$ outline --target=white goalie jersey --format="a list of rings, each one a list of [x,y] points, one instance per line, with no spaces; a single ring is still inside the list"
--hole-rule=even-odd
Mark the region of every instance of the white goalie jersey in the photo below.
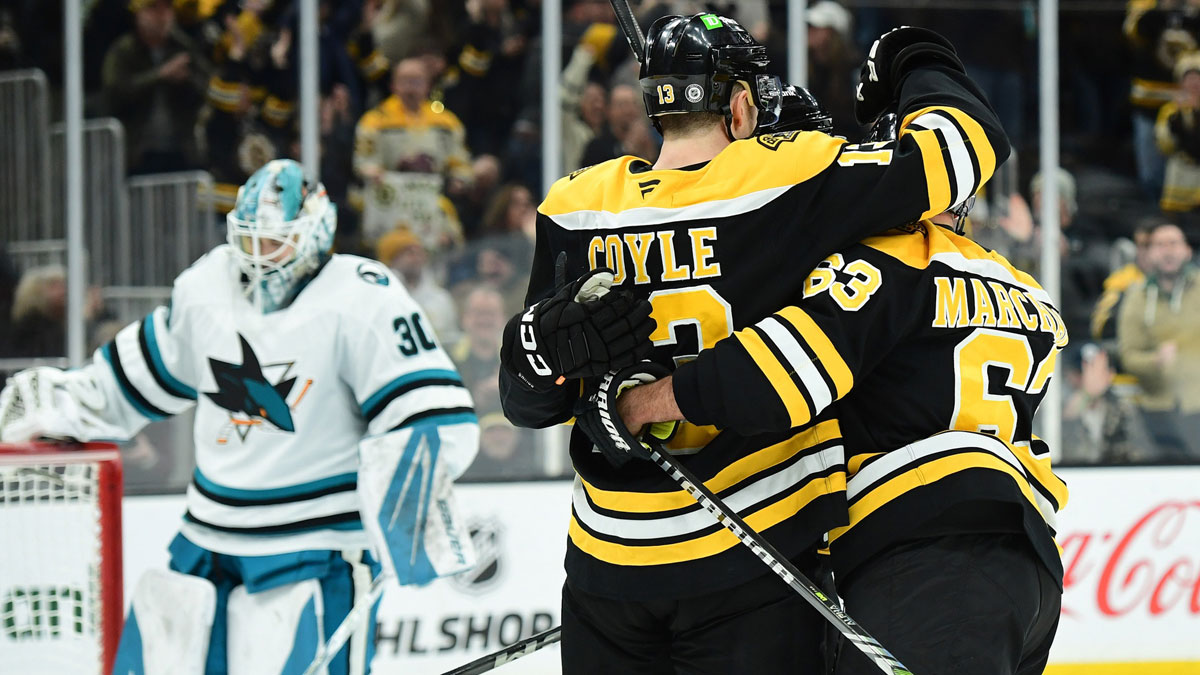
[[[222,245],[196,262],[176,279],[170,304],[123,329],[112,342],[99,349],[87,369],[104,394],[99,417],[127,438],[150,422],[195,407],[194,435],[196,470],[188,488],[184,535],[203,548],[233,555],[266,555],[306,549],[359,549],[368,547],[358,497],[360,448],[378,447],[385,437],[397,463],[415,447],[435,447],[439,474],[453,480],[472,462],[478,447],[478,428],[470,395],[422,312],[391,272],[375,260],[336,254],[287,307],[264,315],[244,296],[230,249]]]

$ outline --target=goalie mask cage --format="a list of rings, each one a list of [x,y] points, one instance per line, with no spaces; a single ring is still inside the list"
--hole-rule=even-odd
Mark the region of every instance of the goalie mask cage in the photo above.
[[[0,671],[16,673],[108,673],[119,641],[123,613],[121,535],[122,472],[117,447],[110,444],[0,444]]]

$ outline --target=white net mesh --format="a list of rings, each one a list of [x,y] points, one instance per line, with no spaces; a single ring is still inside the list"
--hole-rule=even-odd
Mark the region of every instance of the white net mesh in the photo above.
[[[57,464],[37,454],[19,458],[0,457],[0,553],[0,671],[16,673],[98,673],[102,670],[103,642],[101,611],[101,527],[99,462]]]

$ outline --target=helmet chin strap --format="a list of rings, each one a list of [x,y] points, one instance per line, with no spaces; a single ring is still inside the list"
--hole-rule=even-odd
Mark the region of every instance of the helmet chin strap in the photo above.
[[[733,115],[731,113],[725,116],[725,123],[723,126],[727,140],[731,143],[736,140],[733,130]]]

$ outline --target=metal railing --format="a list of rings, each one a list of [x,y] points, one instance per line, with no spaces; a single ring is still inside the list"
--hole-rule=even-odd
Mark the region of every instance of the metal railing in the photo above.
[[[223,239],[224,228],[220,227],[212,197],[214,180],[207,172],[191,171],[140,176],[128,179],[129,219],[129,242],[124,251],[137,262],[119,269],[114,286],[169,286],[180,272]]]
[[[48,121],[50,117],[47,81],[41,70],[32,69],[0,72],[0,144],[5,150],[0,158],[0,237],[5,241],[42,239],[52,236],[46,229],[51,205],[50,184],[50,162]]]
[[[7,253],[14,266],[20,274],[34,268],[51,265],[65,265],[67,243],[65,239],[40,239],[38,240],[16,241],[7,243]]]
[[[166,304],[170,299],[172,288],[168,286],[145,287],[139,286],[112,286],[103,288],[101,292],[106,309],[114,314],[120,323],[126,324],[142,318],[158,306]]]
[[[122,124],[115,118],[86,119],[83,125],[83,180],[84,198],[83,203],[84,247],[90,262],[88,273],[89,282],[101,285],[119,283],[120,272],[132,266],[127,192],[125,188],[125,136]],[[53,198],[46,228],[50,236],[65,237],[64,158],[64,126],[57,123],[50,128],[50,143],[52,162],[52,182],[49,191]]]

